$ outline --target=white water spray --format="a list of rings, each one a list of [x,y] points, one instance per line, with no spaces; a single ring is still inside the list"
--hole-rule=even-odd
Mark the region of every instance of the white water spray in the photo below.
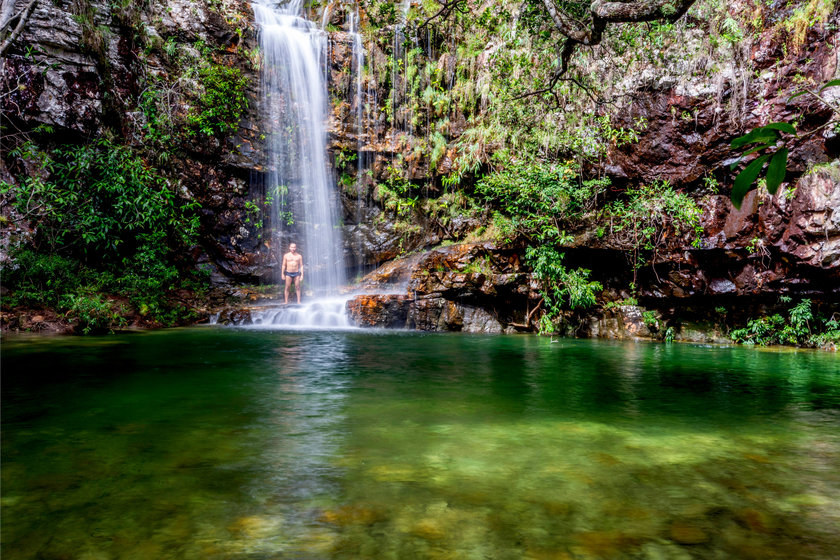
[[[253,309],[250,313],[250,325],[261,328],[271,328],[269,327],[308,329],[343,329],[352,327],[346,312],[346,306],[349,296],[338,296],[307,301],[300,305],[278,307],[274,306],[261,309]]]
[[[408,90],[407,80],[399,76],[406,66],[407,56],[405,49],[406,36],[405,32],[409,11],[411,7],[411,0],[403,0],[400,10],[400,17],[395,25],[393,51],[392,80],[392,89],[393,93],[392,102],[394,120],[397,124],[402,120],[401,126],[397,130],[413,135],[411,107],[407,108],[407,114],[399,116],[401,103],[407,98]],[[402,84],[398,90],[397,84]]]
[[[355,88],[354,97],[354,107],[356,142],[356,164],[357,168],[356,179],[356,223],[361,223],[364,213],[363,208],[365,203],[366,193],[364,174],[368,166],[366,152],[364,148],[366,132],[370,129],[367,117],[369,112],[365,110],[366,104],[363,88],[365,53],[363,42],[359,27],[360,19],[357,5],[355,10],[348,14],[348,30],[352,40],[351,74]],[[364,268],[363,243],[361,238],[357,236],[355,249],[356,261],[356,273],[362,275]]]
[[[264,127],[267,134],[267,161],[265,192],[274,202],[268,226],[275,233],[273,249],[278,257],[286,251],[290,243],[295,242],[304,258],[306,288],[319,295],[335,294],[345,280],[337,191],[327,162],[325,121],[327,117],[327,98],[326,94],[327,36],[313,23],[301,17],[302,0],[292,0],[282,5],[266,0],[256,0],[252,5],[259,31],[263,63],[261,78]],[[278,268],[276,281],[280,281]]]

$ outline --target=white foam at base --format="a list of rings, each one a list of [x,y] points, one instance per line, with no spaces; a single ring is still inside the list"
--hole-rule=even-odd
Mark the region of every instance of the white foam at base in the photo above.
[[[333,297],[329,298],[322,298],[304,302],[300,305],[294,304],[279,306],[268,306],[263,309],[255,308],[251,310],[251,322],[250,327],[265,328],[323,329],[337,329],[356,328],[349,321],[346,311],[346,304],[349,297]]]

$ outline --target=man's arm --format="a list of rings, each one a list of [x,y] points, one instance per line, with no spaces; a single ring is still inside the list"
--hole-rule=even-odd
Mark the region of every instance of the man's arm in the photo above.
[[[286,263],[287,261],[285,254],[282,260],[281,271],[281,280],[285,280]]]

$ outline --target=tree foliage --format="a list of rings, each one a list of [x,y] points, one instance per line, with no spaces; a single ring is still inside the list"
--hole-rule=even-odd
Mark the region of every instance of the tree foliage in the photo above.
[[[196,242],[198,229],[197,204],[182,200],[168,182],[129,148],[103,139],[89,144],[64,145],[43,151],[30,142],[19,147],[13,155],[41,164],[38,172],[19,177],[17,183],[0,183],[4,195],[11,198],[24,223],[32,224],[34,231],[31,245],[13,247],[14,265],[3,270],[4,284],[13,290],[3,305],[50,306],[77,319],[84,332],[101,330],[104,325],[115,326],[122,311],[102,297],[102,293],[118,294],[126,298],[135,310],[160,322],[170,323],[187,313],[186,308],[167,300],[168,292],[184,286],[199,288],[202,282],[181,259],[186,249]]]
[[[211,64],[199,70],[199,77],[202,88],[195,105],[187,115],[187,122],[195,130],[208,136],[219,135],[226,135],[236,130],[243,113],[248,105],[245,90],[247,82],[240,69],[219,64]]]

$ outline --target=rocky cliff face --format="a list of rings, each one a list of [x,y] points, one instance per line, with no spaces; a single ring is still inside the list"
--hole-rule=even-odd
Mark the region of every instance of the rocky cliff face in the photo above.
[[[78,142],[105,136],[140,148],[149,142],[146,133],[150,118],[141,105],[145,94],[153,93],[163,99],[168,118],[177,125],[167,147],[171,152],[167,161],[157,162],[186,199],[197,200],[202,206],[202,242],[194,257],[212,266],[216,282],[259,278],[261,271],[261,249],[256,229],[247,222],[245,208],[251,175],[261,171],[257,107],[258,73],[251,57],[256,38],[248,21],[250,10],[248,3],[231,0],[213,4],[183,0],[161,0],[116,7],[110,2],[49,1],[39,0],[20,38],[4,56],[0,87],[7,145],[31,134],[45,144]],[[249,107],[236,132],[225,138],[185,136],[182,121],[195,101],[196,69],[204,51],[212,49],[217,64],[238,68],[248,82]],[[0,169],[4,180],[11,181],[25,163],[5,152]],[[154,147],[148,147],[149,158],[156,156]],[[18,1],[14,9],[20,10],[26,2]]]
[[[781,293],[840,301],[840,140],[831,125],[814,134],[801,134],[792,151],[789,180],[774,198],[753,190],[736,211],[724,191],[732,181],[730,140],[757,125],[786,119],[806,108],[800,131],[809,132],[837,117],[807,95],[789,100],[804,81],[822,83],[838,75],[838,34],[830,26],[809,32],[796,56],[781,56],[782,43],[770,36],[761,37],[710,84],[704,75],[633,73],[622,86],[633,100],[614,124],[628,124],[643,116],[648,124],[636,143],[611,148],[601,169],[617,186],[664,179],[696,196],[704,211],[698,247],[683,237],[672,237],[636,279],[639,301],[668,315],[725,301],[749,302],[744,308],[757,309]],[[243,0],[208,3],[185,0],[159,0],[119,9],[104,1],[41,0],[22,35],[4,58],[0,85],[5,134],[29,133],[44,125],[54,128],[53,139],[71,142],[110,133],[128,144],[141,145],[147,119],[138,102],[152,84],[170,97],[172,115],[184,115],[190,108],[193,79],[179,68],[200,58],[209,44],[222,64],[239,68],[248,81],[248,108],[236,132],[224,138],[185,139],[166,166],[184,197],[201,203],[202,239],[192,258],[212,266],[215,284],[254,282],[269,278],[277,257],[247,212],[246,203],[260,196],[254,189],[264,169],[259,122],[257,42],[249,4]],[[452,168],[448,151],[433,169],[426,154],[406,154],[413,133],[399,107],[389,121],[385,106],[391,96],[384,77],[365,73],[359,98],[353,67],[354,37],[345,31],[330,32],[329,85],[332,100],[329,140],[344,209],[345,259],[348,269],[367,271],[401,256],[467,237],[484,219],[454,220],[443,227],[419,209],[426,200],[440,201],[440,178]],[[382,291],[383,278],[403,277],[387,286],[390,293],[359,297],[349,305],[359,324],[432,330],[516,331],[533,329],[531,313],[540,299],[518,247],[486,242],[441,248],[396,261],[367,280],[370,292]],[[569,264],[588,267],[605,288],[605,302],[625,299],[634,274],[623,247],[584,223],[564,249]],[[403,153],[409,181],[423,194],[409,210],[391,207],[378,186],[388,178],[394,157]],[[637,321],[617,319],[615,308],[576,318],[579,333],[646,332]],[[11,181],[25,163],[3,154],[0,179]],[[385,53],[368,41],[365,53],[371,67],[387,66]],[[448,130],[449,147],[455,144],[466,125],[463,115],[455,115]],[[346,19],[336,10],[330,25],[346,29]],[[708,186],[721,184],[722,195]]]
[[[632,294],[628,286],[636,284],[635,297],[660,316],[662,329],[645,323],[637,307],[621,305],[566,317],[570,334],[625,337],[661,336],[665,324],[677,326],[677,336],[693,340],[717,340],[725,329],[712,310],[721,305],[732,311],[726,320],[735,325],[772,310],[780,295],[812,298],[834,309],[840,300],[838,216],[840,138],[830,121],[838,116],[811,95],[791,98],[808,84],[823,84],[838,76],[838,35],[831,25],[810,28],[801,44],[788,54],[786,40],[770,31],[738,49],[726,63],[709,59],[677,62],[663,70],[644,69],[625,78],[618,87],[630,100],[614,123],[630,127],[642,117],[647,125],[635,143],[611,146],[601,167],[589,172],[606,175],[618,186],[664,180],[695,197],[703,211],[700,233],[690,236],[670,236],[652,257],[652,264],[634,272],[627,246],[599,230],[597,223],[582,223],[564,248],[568,264],[592,269],[592,277],[604,284],[603,301],[620,302]],[[359,324],[375,326],[398,325],[425,330],[483,330],[494,332],[534,328],[528,316],[540,299],[526,266],[512,275],[489,258],[486,274],[462,273],[488,258],[509,250],[521,259],[523,251],[510,247],[464,245],[460,250],[437,249],[423,257],[401,261],[406,293],[358,298],[349,307]],[[728,166],[736,160],[729,142],[754,127],[771,122],[789,122],[798,116],[799,136],[792,144],[787,181],[775,197],[760,189],[749,192],[739,211],[725,194],[735,175]],[[416,244],[437,242],[432,227],[425,227]],[[368,279],[394,273],[391,265]],[[828,89],[826,100],[833,102],[839,95]],[[335,125],[337,139],[343,126]],[[743,8],[735,2],[730,11]]]
[[[565,314],[560,324],[568,335],[614,338],[660,338],[668,327],[674,328],[674,339],[713,342],[724,341],[726,329],[778,308],[778,296],[807,297],[826,304],[825,310],[836,310],[840,297],[840,276],[838,244],[840,169],[835,162],[799,179],[794,197],[773,199],[751,191],[740,210],[733,210],[728,197],[717,195],[705,198],[701,241],[696,246],[675,236],[650,265],[634,272],[628,253],[608,237],[598,237],[594,228],[579,233],[565,249],[568,265],[586,267],[605,286],[600,298],[611,305],[588,311]],[[390,262],[362,280],[363,291],[382,294],[357,296],[347,306],[356,324],[373,327],[397,327],[421,330],[479,332],[516,332],[534,329],[540,297],[537,283],[523,263],[524,249],[487,242],[448,246]],[[638,306],[621,304],[632,295],[628,287],[635,279],[637,300],[646,308],[656,310],[656,320],[646,319]],[[722,306],[728,310],[725,321],[713,310]]]

